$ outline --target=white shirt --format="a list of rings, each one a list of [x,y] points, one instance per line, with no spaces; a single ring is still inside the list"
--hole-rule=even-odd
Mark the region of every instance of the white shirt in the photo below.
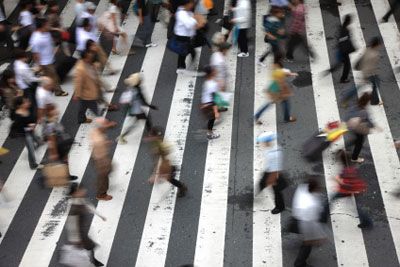
[[[174,28],[174,33],[178,36],[182,36],[191,37],[195,35],[196,31],[196,26],[197,22],[195,18],[193,17],[193,13],[185,10],[183,7],[179,7],[175,15],[176,21]]]
[[[39,80],[38,79],[30,68],[28,64],[21,60],[16,60],[14,63],[14,69],[16,81],[17,86],[21,89],[23,90],[28,88],[33,82],[37,82]]]
[[[282,171],[283,167],[282,166],[283,160],[283,156],[281,148],[278,146],[270,149],[268,149],[264,152],[265,162],[265,172],[277,172]]]
[[[83,12],[87,9],[86,8],[84,3],[76,3],[75,6],[75,12],[77,25],[80,25],[82,21],[82,16]]]
[[[24,26],[29,26],[33,24],[33,16],[30,11],[25,10],[27,11],[22,11],[19,16],[19,22],[21,26],[26,27]]]
[[[216,79],[218,81],[224,85],[226,85],[226,80],[228,76],[227,65],[225,59],[225,57],[222,52],[218,51],[212,54],[210,60],[210,66],[212,66],[216,71],[217,72]]]
[[[45,89],[41,86],[39,86],[36,91],[36,95],[37,107],[40,109],[45,109],[46,105],[55,103],[54,98],[54,93]]]
[[[236,25],[239,29],[247,29],[251,27],[251,5],[249,1],[250,0],[239,0],[236,7],[233,9],[234,13],[234,21]]]
[[[87,31],[83,28],[82,27],[78,27],[77,29],[76,27],[76,35],[77,45],[76,50],[80,51],[84,51],[86,48],[86,44],[88,40],[92,40],[96,42],[97,40],[97,36],[94,35],[91,31]]]
[[[91,27],[91,31],[96,37],[98,33],[97,21],[97,17],[94,15],[93,15],[86,11],[84,11],[81,16],[82,20],[86,18],[88,18],[90,22]]]
[[[319,221],[321,213],[323,208],[321,202],[320,195],[316,193],[310,193],[308,189],[308,184],[300,184],[296,190],[293,198],[292,213],[295,218],[302,221]]]
[[[32,35],[30,39],[30,45],[32,48],[32,52],[35,53],[39,54],[40,59],[39,62],[40,65],[46,65],[53,64],[54,62],[54,47],[53,40],[50,33],[48,32],[43,32],[35,31]]]
[[[214,101],[213,97],[213,93],[217,92],[219,87],[217,82],[214,80],[206,80],[203,85],[202,96],[202,102],[203,104],[208,103],[210,103]]]

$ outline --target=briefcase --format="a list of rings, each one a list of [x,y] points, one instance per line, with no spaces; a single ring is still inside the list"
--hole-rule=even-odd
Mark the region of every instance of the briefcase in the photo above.
[[[64,163],[56,163],[52,162],[54,163],[47,163],[43,169],[43,174],[45,178],[45,183],[47,187],[57,187],[66,186],[69,182],[69,172],[68,165]]]

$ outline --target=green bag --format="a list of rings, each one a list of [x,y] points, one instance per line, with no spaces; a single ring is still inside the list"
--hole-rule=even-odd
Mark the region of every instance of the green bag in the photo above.
[[[223,98],[219,93],[215,93],[214,96],[214,102],[216,106],[217,104],[217,107],[228,107],[230,103],[225,100]]]
[[[268,92],[273,93],[279,93],[280,89],[280,88],[279,84],[275,81],[274,81],[269,85],[268,89],[267,87]]]

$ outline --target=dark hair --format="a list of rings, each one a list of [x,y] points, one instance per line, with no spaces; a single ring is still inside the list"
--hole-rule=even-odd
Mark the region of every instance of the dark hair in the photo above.
[[[374,48],[382,44],[382,41],[380,37],[373,37],[370,42],[370,47]]]
[[[8,86],[9,85],[8,83],[8,79],[13,78],[15,77],[15,73],[14,71],[10,69],[6,69],[2,74],[0,82],[0,88],[3,88]]]
[[[53,0],[49,0],[51,1],[47,1],[49,2],[47,3],[49,8],[51,8],[55,6],[59,6],[58,5],[57,1]]]
[[[81,24],[81,26],[85,28],[86,27],[90,26],[90,22],[89,18],[84,18]]]
[[[346,14],[348,15],[345,15],[343,22],[343,27],[346,27],[351,24],[352,20],[353,20],[353,16],[350,14]]]
[[[161,127],[157,126],[153,126],[149,131],[149,135],[152,136],[163,136],[163,129]]]
[[[15,98],[14,101],[14,108],[15,110],[19,108],[23,103],[24,101],[24,97],[20,96],[19,96]]]
[[[208,65],[206,66],[205,66],[203,70],[205,73],[207,78],[209,78],[213,72],[214,70],[214,68],[212,66]]]
[[[39,29],[43,28],[48,21],[46,18],[42,17],[38,17],[37,19],[36,17],[36,28]]]
[[[25,51],[21,49],[16,49],[15,54],[15,58],[18,60],[24,58],[28,58],[28,53]]]
[[[87,58],[89,54],[92,54],[92,52],[86,49],[87,50],[81,51],[80,55],[81,59],[83,59]]]
[[[308,189],[310,193],[316,192],[319,191],[320,187],[320,184],[318,180],[318,177],[314,175],[310,175],[308,178]]]
[[[91,40],[93,39],[88,39],[90,40],[87,40],[85,48],[85,50],[90,50],[90,48],[94,43],[95,45],[95,41]]]
[[[365,93],[359,98],[357,103],[359,108],[365,108],[369,103],[371,99],[371,94],[366,92],[367,93]]]

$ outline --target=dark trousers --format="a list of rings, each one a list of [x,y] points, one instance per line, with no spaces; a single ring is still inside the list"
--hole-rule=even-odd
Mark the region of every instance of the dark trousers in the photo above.
[[[290,118],[290,102],[288,98],[284,100],[283,99],[281,103],[283,110],[284,116],[284,120],[285,122],[289,122]],[[265,104],[259,108],[255,115],[255,119],[258,120],[264,112],[268,109],[271,104],[272,103],[267,103]]]
[[[349,54],[341,54],[339,51],[338,54],[338,61],[330,70],[330,72],[332,72],[339,68],[341,64],[343,64],[343,68],[342,75],[340,79],[342,81],[347,80],[348,76],[350,71],[351,65]]]
[[[368,76],[368,80],[371,84],[372,88],[371,101],[371,105],[378,105],[380,101],[379,99],[379,95],[378,91],[380,86],[380,80],[378,76],[377,75],[373,75],[369,77]],[[357,87],[355,86],[353,87],[343,95],[342,102],[346,102],[352,97],[356,95],[357,95],[357,91],[362,87]]]
[[[355,134],[355,140],[353,142],[354,146],[352,155],[351,159],[353,160],[357,160],[362,149],[365,138],[365,136],[361,134]]]
[[[151,7],[151,13],[150,11],[151,21],[153,22],[157,22],[157,19],[158,15],[161,5],[162,4],[152,4]]]
[[[196,56],[196,52],[193,46],[192,45],[189,37],[186,37],[185,40],[186,43],[187,41],[188,50],[191,57],[192,62],[195,60]],[[186,69],[186,56],[188,55],[179,55],[178,58],[178,64],[177,68],[180,69]],[[177,39],[179,40],[178,37]]]
[[[282,53],[280,48],[280,44],[278,43],[270,43],[272,50],[272,52],[274,56],[274,58],[278,58]],[[270,53],[270,51],[268,50],[259,58],[260,62],[263,62],[265,59]]]
[[[36,161],[35,152],[35,143],[38,144],[39,144],[39,140],[37,136],[36,137],[33,131],[26,131],[25,134],[25,145],[28,151],[28,159],[30,168],[34,168],[37,163]]]
[[[143,43],[143,45],[150,44],[151,42],[152,28],[153,30],[154,23],[152,20],[150,15],[146,15],[143,19],[143,25],[140,25],[136,35]]]
[[[272,187],[274,194],[274,199],[275,207],[282,210],[285,208],[284,199],[282,193],[282,187],[284,187],[280,184],[282,181],[278,177],[277,184],[273,186]],[[260,191],[267,187],[267,180],[270,174],[271,173],[264,172],[263,176],[260,181],[259,183],[259,187]]]
[[[183,183],[176,179],[175,180],[176,174],[176,172],[177,170],[175,166],[172,166],[171,176],[169,182],[176,187],[180,189],[181,188],[183,187]]]
[[[84,123],[86,120],[86,110],[89,109],[97,116],[99,115],[98,107],[97,102],[96,100],[84,100],[80,99],[79,102],[78,119],[78,123]]]
[[[293,54],[294,50],[297,46],[301,45],[305,48],[307,52],[310,56],[312,59],[314,56],[314,54],[311,48],[308,45],[305,36],[298,33],[293,33],[289,35],[289,37],[287,45],[287,49],[286,58],[291,59],[293,59]]]
[[[143,112],[142,114],[130,115],[128,116],[136,117],[136,120],[145,120],[145,122],[146,130],[149,131],[151,130],[152,126],[151,120],[149,114],[147,117]],[[135,127],[135,123],[134,123],[127,127],[126,130],[120,135],[123,137],[124,137],[130,133]]]
[[[312,250],[312,245],[303,243],[296,258],[294,265],[296,267],[306,267],[307,265],[306,261],[308,258]]]
[[[12,38],[12,35],[10,30],[10,26],[4,21],[2,22],[0,22],[0,25],[2,25],[4,26],[4,30],[0,32],[0,42],[2,42],[6,43],[7,47],[9,50],[13,50],[14,48],[14,42]]]
[[[388,20],[388,19],[394,12],[398,7],[400,3],[400,1],[398,0],[394,0],[396,1],[392,1],[391,6],[387,13],[384,15],[383,20]]]
[[[239,29],[238,38],[238,47],[239,45],[240,52],[247,53],[248,53],[248,44],[247,33],[247,29]]]

